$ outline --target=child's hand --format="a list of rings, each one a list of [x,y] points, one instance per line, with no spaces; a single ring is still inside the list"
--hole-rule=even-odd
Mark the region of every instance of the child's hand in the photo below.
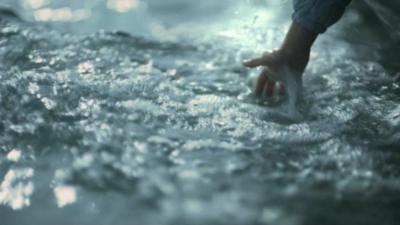
[[[285,39],[281,48],[272,52],[266,52],[260,57],[245,61],[243,65],[250,68],[265,66],[258,79],[256,90],[256,95],[261,96],[265,90],[267,96],[272,96],[276,85],[276,80],[282,83],[288,88],[288,79],[299,81],[301,86],[301,77],[308,63],[311,47],[317,37],[317,34],[306,30],[295,23],[293,23]],[[292,84],[290,88],[294,86],[294,84]]]
[[[308,62],[309,57],[309,53],[298,55],[286,54],[281,50],[277,50],[272,52],[264,52],[262,56],[258,58],[256,58],[243,62],[243,65],[247,67],[252,68],[263,66],[264,67],[261,73],[258,78],[256,89],[256,95],[261,96],[265,92],[267,96],[271,97],[273,94],[276,87],[277,82],[281,83],[279,92],[284,95],[285,91],[285,85],[287,81],[287,76],[289,72],[293,76],[297,76],[301,78],[303,72]]]

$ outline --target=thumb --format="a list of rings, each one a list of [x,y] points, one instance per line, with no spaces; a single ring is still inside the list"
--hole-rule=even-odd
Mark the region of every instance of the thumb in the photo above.
[[[244,66],[247,67],[252,68],[260,66],[263,66],[264,65],[264,61],[263,57],[259,57],[261,58],[256,58],[248,60],[245,60],[243,63]]]
[[[260,57],[248,60],[245,60],[243,63],[243,65],[247,67],[252,68],[260,66],[268,66],[274,62],[274,54],[269,52],[266,52]]]

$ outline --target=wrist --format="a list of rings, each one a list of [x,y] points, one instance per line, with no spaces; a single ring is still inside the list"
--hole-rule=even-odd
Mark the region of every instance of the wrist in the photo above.
[[[305,69],[308,63],[310,54],[311,48],[318,35],[318,34],[309,31],[305,29],[297,23],[292,23],[292,24],[289,30],[281,47],[277,51],[280,58],[288,65],[291,70],[302,73]]]
[[[277,56],[283,64],[287,65],[289,68],[291,70],[298,73],[303,73],[308,63],[310,56],[310,49],[303,48],[286,48],[283,46],[277,50],[276,51]]]

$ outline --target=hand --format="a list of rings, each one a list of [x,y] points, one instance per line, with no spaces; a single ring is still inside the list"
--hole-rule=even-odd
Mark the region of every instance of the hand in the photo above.
[[[272,52],[265,52],[261,57],[248,60],[242,63],[245,66],[251,68],[263,66],[264,67],[260,75],[259,75],[256,87],[256,94],[259,98],[265,92],[266,96],[271,97],[278,83],[280,88],[279,93],[283,96],[286,92],[285,88],[289,86],[288,85],[289,80],[301,80],[304,70],[309,60],[309,52],[301,52],[294,54],[285,54],[283,50],[277,50]],[[302,84],[297,84],[298,86]]]
[[[262,66],[264,67],[258,79],[256,90],[256,95],[261,96],[265,90],[266,96],[272,96],[276,85],[276,81],[281,82],[281,93],[288,92],[288,94],[298,95],[301,90],[301,81],[302,75],[308,63],[311,47],[318,35],[303,28],[299,25],[293,22],[280,49],[272,52],[265,52],[261,57],[248,60],[243,63],[244,66],[251,68]],[[285,87],[290,88],[289,90],[285,90]]]
[[[259,75],[256,87],[256,94],[258,97],[263,96],[264,92],[267,97],[272,97],[278,83],[279,93],[282,95],[287,95],[286,101],[282,106],[286,117],[295,120],[302,118],[300,113],[296,109],[297,104],[299,103],[302,96],[302,75],[308,61],[308,57],[309,53],[296,55],[294,54],[285,54],[280,50],[270,52],[266,52],[260,57],[243,62],[244,66],[251,68],[262,66],[264,67],[260,75]]]
[[[244,66],[251,68],[262,66],[264,67],[261,73],[258,78],[255,94],[259,97],[265,92],[268,97],[272,97],[272,96],[277,85],[277,81],[281,82],[280,83],[280,92],[283,96],[285,93],[285,88],[283,80],[276,76],[279,70],[280,72],[282,68],[286,66],[284,61],[279,51],[275,51],[271,52],[264,52],[262,56],[258,58],[256,58],[243,62]]]

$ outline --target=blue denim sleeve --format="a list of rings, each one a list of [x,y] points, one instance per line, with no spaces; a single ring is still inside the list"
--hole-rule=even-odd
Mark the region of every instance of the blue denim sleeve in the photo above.
[[[338,21],[342,16],[347,6],[352,0],[293,0],[294,10],[292,17],[293,21],[297,23],[306,29],[312,31],[316,33],[324,33],[327,29],[329,27]]]

